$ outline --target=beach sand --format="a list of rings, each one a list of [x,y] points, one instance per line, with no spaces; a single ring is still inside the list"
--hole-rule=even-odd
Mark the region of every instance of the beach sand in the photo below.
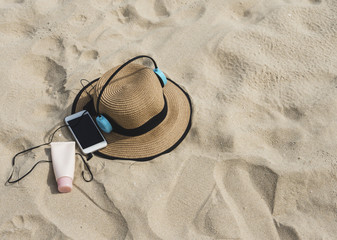
[[[1,140],[0,197],[0,239],[325,239],[337,239],[337,2],[333,0],[222,0],[202,1],[136,0],[120,1],[2,0],[0,4],[0,43],[1,100],[0,135]],[[31,174],[18,183],[4,186],[11,171],[12,157],[19,151],[46,142],[51,132],[63,124],[64,117],[70,114],[73,100],[81,88],[80,79],[93,80],[112,68],[139,54],[151,55],[157,62],[159,67],[191,94],[193,105],[193,121],[191,130],[185,140],[173,151],[148,162],[109,160],[95,157],[89,161],[94,177],[93,182],[85,183],[80,175],[84,165],[77,159],[72,193],[58,194],[51,163],[39,164]],[[36,150],[17,160],[14,177],[21,176],[39,160],[50,159],[50,147]],[[72,136],[64,128],[55,136],[55,141],[72,141]]]

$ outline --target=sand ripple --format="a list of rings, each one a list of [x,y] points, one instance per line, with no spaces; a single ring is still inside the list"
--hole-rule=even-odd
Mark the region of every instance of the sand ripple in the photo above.
[[[11,187],[0,186],[0,239],[337,239],[337,162],[337,111],[337,5],[335,0],[298,0],[191,1],[143,0],[113,1],[105,0],[69,1],[49,1],[5,0],[0,3],[0,58],[1,86],[0,148],[2,152],[0,174],[3,183],[10,172],[11,157],[18,151],[43,142],[50,131],[61,124],[70,111],[73,99],[81,87],[79,80],[83,78],[90,80],[98,77],[111,68],[138,54],[148,54],[154,57],[161,69],[190,93],[194,109],[192,129],[184,142],[172,152],[147,163],[135,163],[131,161],[110,161],[94,157],[90,162],[96,180],[87,184],[80,178],[83,165],[77,160],[73,192],[69,194],[57,194],[54,176],[50,164],[41,165],[23,181]],[[49,150],[40,149],[20,159],[16,174],[22,174],[35,160],[49,158]],[[55,137],[60,141],[72,140],[65,129]],[[145,66],[152,63],[140,60]]]

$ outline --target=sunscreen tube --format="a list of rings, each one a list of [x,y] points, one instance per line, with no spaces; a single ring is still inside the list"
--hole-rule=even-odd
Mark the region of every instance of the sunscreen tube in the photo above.
[[[71,191],[72,187],[72,181],[74,176],[75,162],[75,142],[54,142],[50,143],[51,147],[51,151],[52,161],[54,172],[58,187],[58,191],[62,193],[66,193]]]

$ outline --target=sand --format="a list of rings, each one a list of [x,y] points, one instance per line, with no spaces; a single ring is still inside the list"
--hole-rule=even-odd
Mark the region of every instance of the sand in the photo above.
[[[333,0],[220,0],[202,1],[136,0],[120,1],[2,0],[0,4],[0,43],[1,100],[0,135],[1,140],[0,197],[0,239],[328,239],[337,239],[337,3]],[[194,111],[192,128],[186,139],[173,151],[148,162],[113,161],[95,157],[89,161],[95,179],[88,184],[81,179],[82,163],[77,158],[73,191],[64,195],[58,193],[51,163],[45,163],[37,166],[31,174],[18,183],[8,186],[3,185],[11,172],[11,159],[18,151],[46,142],[50,132],[62,124],[64,117],[70,114],[72,102],[81,88],[80,79],[95,79],[111,68],[139,54],[147,54],[155,58],[160,68],[188,91],[192,98]],[[50,148],[45,147],[18,159],[14,176],[22,176],[37,160],[50,159]],[[64,129],[55,136],[55,141],[72,141],[71,135]]]

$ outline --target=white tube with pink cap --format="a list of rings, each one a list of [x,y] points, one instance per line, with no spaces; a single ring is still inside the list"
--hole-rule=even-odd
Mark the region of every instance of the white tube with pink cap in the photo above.
[[[54,172],[58,187],[58,191],[62,193],[66,193],[71,191],[72,187],[72,183],[74,175],[75,163],[75,142],[54,142],[50,143],[51,145],[51,151],[52,161]]]

